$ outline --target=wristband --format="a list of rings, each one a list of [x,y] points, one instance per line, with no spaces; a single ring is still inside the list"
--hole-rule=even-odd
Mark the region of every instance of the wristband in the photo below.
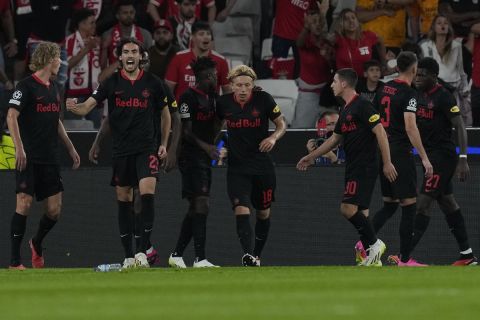
[[[463,158],[467,159],[467,155],[465,154],[461,154],[460,153],[459,158]]]

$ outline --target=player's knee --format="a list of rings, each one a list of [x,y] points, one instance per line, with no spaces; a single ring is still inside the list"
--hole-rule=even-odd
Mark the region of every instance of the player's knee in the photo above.
[[[207,197],[198,197],[193,200],[193,208],[195,213],[198,214],[202,214],[207,215],[209,211],[209,201]]]
[[[250,213],[250,209],[248,208],[249,207],[243,206],[238,205],[234,207],[234,214],[237,215],[249,215]]]
[[[434,199],[429,197],[429,196],[424,195],[420,195],[418,199],[417,200],[416,210],[417,214],[421,214],[427,216],[430,214],[430,210]]]
[[[440,208],[444,214],[448,214],[452,213],[456,211],[460,208],[458,204],[454,198],[453,195],[443,195],[439,197],[438,202]]]
[[[358,206],[350,204],[344,203],[342,203],[340,207],[340,212],[345,218],[350,219],[358,210]]]
[[[416,197],[412,197],[414,198],[409,198],[401,199],[400,202],[400,206],[405,207],[403,206],[408,206],[416,203]]]
[[[269,218],[270,216],[270,209],[265,209],[267,210],[257,210],[256,213],[256,217],[261,220],[265,220]]]
[[[49,218],[53,220],[58,220],[58,218],[59,218],[62,206],[62,204],[61,199],[60,201],[53,203],[49,203],[47,206],[47,211],[46,213]]]
[[[17,197],[17,201],[16,210],[18,213],[23,214],[25,215],[29,213],[32,203],[33,198],[30,196],[24,194]]]

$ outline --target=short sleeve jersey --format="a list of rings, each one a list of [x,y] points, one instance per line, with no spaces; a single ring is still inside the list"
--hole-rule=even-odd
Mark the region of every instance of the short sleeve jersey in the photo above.
[[[131,80],[126,77],[122,71],[117,72],[101,84],[94,92],[92,96],[99,103],[106,99],[108,100],[108,106],[109,124],[111,129],[113,142],[113,156],[118,157],[145,152],[153,152],[157,146],[158,128],[158,119],[159,111],[167,106],[167,97],[162,84],[159,78],[149,73],[141,70],[136,80]]]
[[[377,149],[377,142],[376,137],[372,130],[376,125],[380,123],[380,115],[374,108],[370,101],[358,95],[356,95],[351,102],[344,107],[341,112],[333,133],[335,133],[343,136],[343,146],[345,151],[347,168],[355,168],[376,165]]]
[[[191,49],[189,49],[177,53],[172,60],[167,69],[165,80],[170,81],[177,84],[176,85],[174,94],[177,101],[183,92],[190,87],[194,87],[196,83],[194,75],[190,65],[196,58]],[[228,84],[227,78],[229,69],[226,59],[215,51],[210,51],[208,56],[216,62],[217,77],[218,81],[218,86],[217,90],[219,91],[220,87]]]
[[[336,36],[335,45],[336,53],[335,53],[337,69],[346,68],[353,68],[359,77],[363,77],[363,64],[372,58],[374,47],[378,41],[378,37],[374,32],[368,31],[363,31],[360,40],[354,40],[338,35]]]
[[[13,108],[19,111],[18,123],[21,138],[28,161],[40,164],[58,164],[58,124],[61,107],[59,92],[55,82],[51,81],[48,86],[33,74],[19,82],[9,101],[9,108]]]
[[[209,95],[196,88],[189,88],[181,95],[179,102],[180,105],[179,110],[182,123],[190,121],[192,126],[192,133],[199,139],[208,144],[213,145],[215,138],[215,123],[216,117],[215,113],[217,96],[214,94]],[[194,160],[207,159],[210,157],[198,145],[184,138],[182,140],[182,155],[186,156]]]
[[[219,118],[226,121],[229,148],[228,155],[229,171],[248,174],[267,174],[273,172],[273,163],[268,153],[260,152],[259,147],[261,141],[269,136],[268,128],[269,126],[269,120],[274,120],[281,115],[280,109],[271,95],[263,91],[253,91],[250,99],[243,105],[237,101],[232,93],[220,97],[217,101],[217,114]]]
[[[377,96],[375,106],[380,113],[381,117],[381,121],[387,132],[390,145],[401,148],[404,150],[411,150],[412,146],[405,129],[404,113],[409,112],[416,114],[417,108],[417,92],[407,83],[397,79],[395,79],[386,83],[383,88]]]
[[[276,16],[273,28],[273,35],[286,39],[291,40],[296,40],[303,26],[305,13],[309,7],[311,0],[276,0],[276,9],[275,16]]]
[[[427,151],[434,150],[444,150],[450,152],[455,152],[455,144],[452,138],[452,126],[451,119],[461,115],[460,111],[455,98],[449,91],[440,85],[438,85],[426,93],[419,94],[419,100],[417,112],[417,123],[421,136],[422,141],[424,146]]]

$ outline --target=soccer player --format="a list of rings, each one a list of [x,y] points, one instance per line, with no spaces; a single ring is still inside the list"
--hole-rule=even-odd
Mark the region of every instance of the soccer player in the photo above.
[[[377,142],[380,149],[383,161],[383,172],[390,182],[397,178],[397,172],[391,161],[387,137],[384,129],[380,122],[380,116],[368,100],[358,95],[355,89],[358,77],[354,69],[346,68],[337,71],[331,86],[335,95],[342,98],[346,103],[340,115],[332,136],[315,150],[300,160],[297,165],[298,169],[303,171],[314,164],[316,158],[329,152],[342,142],[346,155],[345,187],[344,196],[340,208],[342,214],[357,230],[360,235],[360,240],[367,249],[366,259],[362,261],[361,265],[368,266],[381,266],[381,258],[386,248],[385,244],[377,238],[372,225],[368,217],[368,210],[378,171]]]
[[[278,106],[271,95],[263,91],[253,90],[255,81],[257,77],[254,71],[246,65],[239,65],[230,71],[228,78],[231,84],[233,93],[222,96],[217,100],[217,116],[226,122],[228,137],[229,141],[227,179],[227,190],[236,217],[237,233],[244,253],[242,260],[243,266],[259,266],[261,253],[267,240],[270,226],[271,205],[275,198],[276,178],[273,163],[268,153],[285,133],[286,125],[285,121]],[[252,251],[252,232],[250,222],[250,202],[256,211],[255,240],[255,245]],[[270,135],[268,131],[269,120],[275,124],[275,131]]]
[[[374,215],[372,222],[376,233],[395,212],[400,203],[402,213],[399,231],[400,235],[400,259],[397,266],[423,266],[410,258],[411,246],[416,210],[416,198],[417,194],[416,171],[414,156],[412,150],[412,144],[418,152],[425,170],[425,176],[429,179],[432,175],[433,169],[423,145],[416,123],[417,101],[417,93],[411,86],[417,71],[417,57],[413,52],[404,51],[397,56],[397,67],[400,75],[395,79],[386,83],[382,90],[376,97],[376,105],[381,115],[381,121],[388,134],[392,162],[398,172],[398,179],[392,182],[385,175],[381,174],[381,186],[384,204],[383,208]],[[355,247],[358,252],[363,249]]]
[[[121,241],[125,252],[124,268],[137,267],[149,267],[146,254],[146,243],[153,223],[154,211],[154,199],[156,180],[159,168],[159,159],[164,159],[167,154],[166,147],[169,135],[171,119],[169,111],[166,106],[167,97],[160,81],[157,77],[140,68],[140,63],[144,50],[141,44],[135,38],[129,38],[121,41],[117,48],[121,69],[103,82],[85,102],[77,104],[74,99],[67,99],[67,109],[79,115],[84,115],[104,100],[108,99],[108,117],[113,143],[113,172],[112,183],[115,187],[118,203],[119,225]],[[136,254],[133,256],[131,223],[132,201],[132,188],[138,185],[140,193],[142,208],[141,215],[145,231],[142,236],[142,245],[136,248]],[[158,119],[161,115],[162,140],[157,151]]]
[[[439,65],[433,58],[424,58],[419,61],[417,75],[415,81],[416,88],[420,91],[417,113],[417,123],[427,154],[431,160],[434,169],[432,177],[424,178],[417,201],[417,214],[415,218],[415,225],[412,246],[412,251],[420,240],[427,228],[429,222],[432,204],[436,201],[443,212],[448,225],[458,244],[460,251],[460,258],[452,264],[460,266],[477,264],[477,260],[474,256],[470,246],[464,220],[460,208],[453,195],[452,182],[453,177],[456,171],[461,182],[465,180],[469,173],[469,167],[467,161],[467,133],[462,119],[460,110],[456,103],[455,97],[446,89],[438,84]],[[452,125],[457,133],[460,150],[460,154],[457,158],[455,146],[452,136]]]
[[[41,42],[34,51],[29,67],[34,73],[19,82],[9,102],[9,108],[7,116],[8,127],[15,146],[16,168],[16,210],[11,221],[11,254],[10,269],[24,270],[25,266],[21,263],[20,248],[26,227],[26,220],[35,194],[37,201],[44,201],[46,210],[40,221],[37,233],[29,242],[32,255],[32,268],[44,268],[44,258],[42,252],[42,243],[44,238],[55,225],[59,218],[61,209],[63,187],[58,156],[58,137],[64,143],[73,162],[73,169],[77,169],[80,164],[80,158],[72,143],[68,137],[63,125],[59,118],[61,107],[59,88],[50,78],[58,74],[61,62],[59,45],[49,42]]]
[[[179,166],[182,177],[182,197],[187,199],[189,203],[188,211],[183,220],[179,236],[175,250],[169,258],[169,265],[178,268],[187,268],[182,257],[184,251],[193,236],[195,253],[195,260],[192,267],[217,267],[206,259],[205,249],[206,235],[206,222],[209,209],[209,197],[211,182],[211,162],[218,159],[218,153],[215,140],[222,126],[215,115],[217,77],[216,64],[210,57],[199,57],[191,66],[197,83],[195,87],[187,89],[181,96],[179,101],[180,107],[179,111],[183,126],[183,131],[179,162]]]

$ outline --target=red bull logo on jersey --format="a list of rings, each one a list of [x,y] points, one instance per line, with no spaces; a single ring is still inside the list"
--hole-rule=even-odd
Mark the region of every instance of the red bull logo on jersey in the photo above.
[[[244,119],[239,119],[235,121],[229,120],[226,121],[228,129],[229,128],[257,128],[261,126],[261,119],[258,118],[254,120]]]
[[[349,122],[351,123],[346,123],[342,124],[341,128],[341,132],[344,133],[350,132],[356,130],[357,128],[356,123],[354,122]]]
[[[49,112],[60,112],[60,104],[56,103],[51,103],[47,104],[37,103],[36,106],[36,112],[42,113]]]
[[[196,120],[201,121],[208,121],[212,119],[214,114],[214,112],[212,111],[207,113],[198,112],[196,116]]]
[[[423,108],[419,108],[416,113],[417,117],[427,119],[433,119],[434,117],[434,110],[430,109]]]
[[[115,106],[123,108],[127,107],[134,108],[147,108],[148,104],[148,100],[147,99],[143,100],[141,100],[137,98],[131,98],[124,100],[118,97],[115,100]]]

